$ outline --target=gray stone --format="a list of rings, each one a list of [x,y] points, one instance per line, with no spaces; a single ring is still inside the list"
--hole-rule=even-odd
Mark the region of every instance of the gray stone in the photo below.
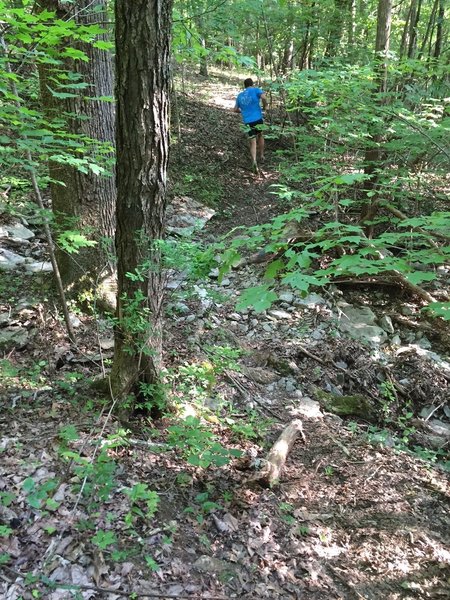
[[[189,313],[190,310],[188,306],[182,302],[177,302],[174,306],[175,311],[180,314],[185,314]]]
[[[316,329],[311,333],[311,337],[315,340],[319,340],[323,339],[324,335],[323,331],[319,330],[320,329]]]
[[[268,315],[273,318],[278,320],[278,319],[282,320],[283,319],[291,319],[292,315],[289,313],[285,311],[281,310],[268,310]]]
[[[273,327],[272,325],[268,323],[265,323],[262,325],[262,329],[265,331],[269,333],[272,333],[273,331]]]
[[[338,306],[342,314],[340,315],[339,328],[342,332],[347,333],[355,339],[368,342],[374,344],[381,344],[386,340],[387,336],[386,332],[380,327],[374,325],[376,317],[372,310],[367,307],[355,307],[345,302],[339,302]]]
[[[338,361],[334,364],[341,369],[348,369],[348,364],[346,362],[342,361]]]
[[[409,316],[414,314],[414,310],[409,306],[407,305],[403,305],[400,310],[400,313],[405,316]]]
[[[241,321],[241,315],[235,312],[228,314],[227,318],[233,321]]]
[[[25,258],[13,252],[6,249],[0,248],[0,269],[5,270],[14,270],[19,266],[25,264]]]
[[[51,262],[45,261],[41,261],[43,262],[34,262],[26,264],[25,265],[25,270],[30,273],[52,272],[53,268]]]
[[[392,322],[391,318],[387,315],[384,315],[380,320],[380,326],[389,334],[393,334],[395,331]]]
[[[227,577],[234,578],[237,574],[239,570],[236,564],[214,558],[206,555],[201,555],[193,564],[193,566],[197,571],[214,575],[218,575],[222,579]]]
[[[394,345],[401,345],[401,339],[399,335],[397,334],[398,335],[394,335],[391,339],[391,344]]]
[[[435,434],[443,437],[450,438],[450,424],[436,419],[430,419],[427,423],[432,430]]]
[[[423,349],[430,350],[432,346],[431,342],[424,336],[416,343]]]
[[[326,300],[321,296],[315,293],[311,293],[304,298],[296,299],[296,304],[308,307],[309,308],[313,308],[318,305],[322,305],[326,304]]]
[[[320,408],[319,402],[315,401],[308,397],[302,397],[296,405],[295,413],[310,418],[315,419],[319,419],[323,418],[323,414]]]
[[[81,321],[77,316],[73,314],[69,314],[69,319],[71,324],[73,328],[78,328],[82,326],[82,322]]]
[[[229,278],[223,278],[220,284],[222,287],[226,287],[230,285],[231,282]]]
[[[15,225],[8,225],[4,227],[10,237],[16,240],[24,240],[26,241],[36,236],[34,233],[22,225],[19,223]]]
[[[7,327],[0,330],[0,348],[4,349],[8,348],[17,347],[19,348],[24,346],[28,340],[29,334],[27,330],[22,327],[18,326],[10,326],[12,327]]]
[[[185,319],[185,322],[188,323],[195,322],[193,321],[197,320],[197,315],[196,315],[190,314],[192,315],[188,315]]]
[[[114,347],[114,338],[108,338],[104,337],[106,338],[100,338],[99,343],[102,350],[107,351],[112,350]]]
[[[294,300],[294,295],[290,292],[281,292],[279,295],[279,300],[288,304],[291,304]]]
[[[279,376],[275,371],[261,367],[243,367],[242,370],[245,375],[250,379],[255,382],[263,385],[267,385],[274,382],[278,380]]]
[[[190,233],[195,229],[198,230],[203,228],[207,221],[211,219],[216,212],[212,209],[207,207],[187,196],[175,197],[167,208],[167,231],[177,233],[183,235]]]

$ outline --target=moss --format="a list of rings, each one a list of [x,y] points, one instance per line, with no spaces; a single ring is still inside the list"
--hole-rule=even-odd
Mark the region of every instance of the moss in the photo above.
[[[321,405],[327,410],[341,416],[356,416],[371,421],[376,420],[375,409],[371,401],[366,397],[360,394],[339,396],[317,389],[316,392],[317,397]]]

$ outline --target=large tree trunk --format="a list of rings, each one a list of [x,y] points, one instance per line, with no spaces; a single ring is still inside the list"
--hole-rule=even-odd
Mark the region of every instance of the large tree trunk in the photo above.
[[[124,398],[130,394],[139,397],[144,386],[148,391],[155,390],[159,380],[162,344],[161,335],[161,310],[163,290],[157,241],[162,238],[166,204],[166,177],[169,148],[170,36],[172,0],[116,0],[116,82],[117,118],[116,124],[117,178],[117,218],[116,247],[118,266],[117,321],[114,360],[111,376],[111,387],[115,397]]]
[[[115,208],[116,192],[114,178],[90,173],[85,174],[71,166],[50,161],[49,167],[50,175],[55,182],[51,183],[52,207],[58,224],[64,229],[85,229],[89,238],[97,242],[97,246],[78,250],[77,254],[69,254],[61,249],[57,250],[57,258],[63,281],[67,289],[75,291],[91,290],[94,282],[96,288],[102,278],[110,274],[110,268],[112,244],[108,245],[104,240],[113,238],[115,225]],[[114,140],[114,104],[97,98],[113,96],[113,71],[111,54],[88,43],[76,42],[70,44],[84,52],[90,60],[66,60],[65,68],[80,75],[83,82],[90,84],[75,98],[58,99],[48,90],[55,87],[52,78],[52,68],[46,65],[39,68],[42,102],[50,118],[60,118],[63,113],[71,113],[68,123],[71,132],[108,144],[112,151]],[[106,9],[105,0],[78,0],[72,16],[70,4],[62,4],[59,0],[39,0],[40,9],[56,11],[58,17],[63,19],[74,18],[83,25],[106,21]],[[106,36],[102,35],[98,39],[105,40]]]

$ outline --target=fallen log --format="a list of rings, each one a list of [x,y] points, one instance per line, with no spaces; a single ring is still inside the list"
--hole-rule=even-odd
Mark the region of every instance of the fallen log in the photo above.
[[[285,428],[269,452],[264,462],[263,468],[256,476],[253,480],[265,486],[272,487],[278,484],[282,470],[285,464],[288,454],[295,442],[299,434],[300,434],[304,442],[306,441],[304,434],[301,420],[294,420]]]

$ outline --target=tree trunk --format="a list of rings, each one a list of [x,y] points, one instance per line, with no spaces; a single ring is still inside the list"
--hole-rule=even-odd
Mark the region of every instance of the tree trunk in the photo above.
[[[387,90],[387,58],[389,50],[390,40],[392,0],[379,0],[377,18],[377,31],[375,47],[375,55],[377,79],[377,94],[374,98],[374,102],[384,104],[386,100],[384,95]],[[381,159],[381,150],[382,134],[378,126],[378,130],[372,132],[370,138],[371,146],[366,149],[364,162],[365,164],[364,170],[365,174],[369,176],[365,183],[365,192],[372,192],[376,184],[377,177],[376,172],[380,165]],[[364,204],[361,211],[361,221],[363,223],[371,211],[371,204],[375,199],[373,196],[370,201]]]
[[[422,0],[415,0],[411,5],[411,14],[409,36],[408,54],[408,58],[412,59],[415,55],[417,47],[417,29],[420,18],[421,8],[422,4]]]
[[[445,13],[444,0],[439,0],[439,7],[437,19],[436,36],[436,41],[435,43],[433,57],[437,60],[441,55],[443,43],[443,30]]]
[[[90,173],[85,174],[71,166],[50,161],[49,168],[51,178],[59,183],[51,182],[52,205],[57,224],[63,229],[86,230],[88,238],[97,241],[96,247],[82,248],[75,254],[69,254],[58,248],[57,258],[63,282],[66,288],[77,292],[91,290],[94,282],[96,288],[102,278],[111,273],[110,262],[115,223],[115,209],[116,191],[114,178]],[[52,68],[46,65],[39,68],[42,101],[49,118],[60,118],[63,113],[71,114],[68,124],[72,133],[107,143],[110,147],[109,157],[112,158],[114,139],[114,106],[112,102],[96,99],[102,97],[113,97],[113,77],[112,58],[110,52],[94,47],[91,43],[75,42],[70,44],[86,54],[90,60],[67,60],[64,65],[67,70],[79,74],[82,81],[89,84],[76,98],[58,99],[49,91],[56,86],[52,81]],[[106,20],[106,0],[78,0],[73,16],[69,13],[70,5],[62,4],[57,0],[40,0],[40,9],[56,11],[58,18],[75,18],[82,26]],[[100,35],[97,39],[106,41],[106,35]],[[105,242],[106,237],[112,241],[109,247]]]
[[[117,103],[116,138],[117,160],[117,218],[116,247],[118,266],[117,321],[114,360],[111,376],[111,386],[114,396],[123,399],[130,394],[140,398],[144,386],[149,391],[156,391],[160,373],[162,346],[162,307],[163,289],[158,243],[162,236],[166,206],[166,178],[169,148],[170,41],[172,0],[116,0],[115,8],[116,22],[116,97]]]

